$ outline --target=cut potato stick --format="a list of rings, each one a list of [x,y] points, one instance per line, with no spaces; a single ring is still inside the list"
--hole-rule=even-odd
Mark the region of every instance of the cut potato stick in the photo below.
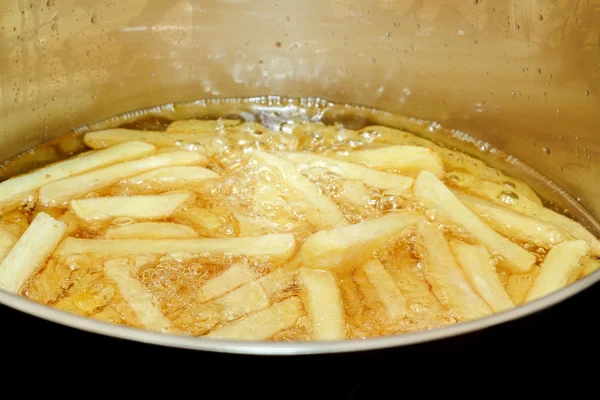
[[[132,239],[83,239],[70,237],[66,238],[56,250],[56,255],[65,256],[70,254],[89,253],[116,255],[144,254],[187,253],[224,253],[245,256],[269,256],[274,262],[287,260],[293,255],[296,247],[294,236],[290,234],[274,234],[268,235],[249,237],[196,239],[170,239],[154,240]]]
[[[352,151],[346,155],[336,154],[336,158],[347,161],[360,163],[372,168],[382,170],[392,170],[412,176],[416,176],[420,171],[425,170],[430,172],[438,177],[442,177],[444,173],[442,160],[435,151],[427,147],[411,145],[397,145],[374,149]]]
[[[12,178],[0,183],[0,209],[4,209],[11,204],[17,204],[22,202],[24,195],[46,184],[101,167],[146,156],[155,151],[155,147],[149,144],[140,142],[128,142],[103,150],[86,152],[76,157],[40,168],[30,173]]]
[[[348,162],[307,153],[293,152],[282,152],[278,154],[290,161],[296,163],[306,164],[312,167],[318,167],[326,169],[339,175],[344,179],[359,180],[370,186],[386,190],[394,190],[400,193],[405,191],[411,188],[414,180],[411,178],[392,173],[377,171],[370,168]]]
[[[108,260],[104,265],[105,274],[117,285],[122,295],[125,300],[133,310],[135,314],[146,329],[167,332],[171,325],[169,320],[162,314],[159,307],[155,304],[152,296],[149,292],[145,290],[141,283],[130,275],[131,267],[126,259]]]
[[[144,185],[161,188],[184,185],[192,183],[197,184],[212,179],[218,179],[220,175],[206,168],[195,166],[171,166],[152,170],[136,176],[125,179],[122,183],[126,185]]]
[[[462,226],[480,241],[484,245],[496,255],[500,256],[506,263],[508,267],[518,272],[528,271],[533,266],[536,261],[536,257],[518,245],[497,233],[484,223],[467,207],[436,177],[427,171],[423,171],[419,175],[415,183],[415,193],[422,198],[430,203],[447,218]]]
[[[247,261],[243,261],[232,265],[219,275],[209,280],[200,288],[199,295],[200,301],[204,302],[223,295],[233,290],[242,285],[258,278],[258,276],[248,265]]]
[[[510,275],[507,282],[506,289],[510,297],[514,304],[519,305],[523,304],[525,300],[527,294],[538,275],[540,270],[540,266],[536,265],[530,271],[523,273],[517,273]]]
[[[528,216],[498,205],[458,191],[453,191],[456,197],[488,225],[502,235],[526,242],[535,244],[537,246],[548,248],[563,242],[569,238],[567,232],[557,226]]]
[[[556,226],[562,229],[575,239],[579,239],[587,241],[593,255],[600,255],[600,241],[591,233],[579,223],[571,219],[537,203],[524,196],[514,195],[514,192],[494,183],[482,181],[468,174],[452,172],[458,178],[449,180],[452,185],[468,193],[476,196],[483,197],[499,205],[520,213]]]
[[[44,213],[38,213],[30,225],[4,259],[0,265],[0,287],[12,292],[17,293],[30,276],[34,274],[38,269],[52,253],[62,238],[66,228],[65,224],[51,217]]]
[[[600,261],[595,257],[591,257],[585,261],[580,275],[578,277],[582,278],[589,275],[594,272],[600,269]]]
[[[162,167],[176,165],[197,164],[206,162],[207,158],[202,154],[184,151],[176,151],[152,156],[132,161],[125,162],[82,174],[45,185],[40,188],[39,197],[39,201],[45,206],[61,206],[70,200],[81,196],[87,193],[109,185],[114,183],[121,179],[129,177],[143,172]]]
[[[279,293],[284,291],[293,286],[296,282],[296,272],[297,266],[291,263],[284,266],[277,268],[258,280],[258,281],[265,290],[269,297],[273,297]]]
[[[104,220],[119,217],[128,217],[136,219],[155,219],[166,218],[170,216],[185,202],[192,198],[191,192],[172,192],[160,195],[150,195],[103,197],[74,200],[70,201],[70,208],[79,218],[89,222],[92,221]]]
[[[463,318],[472,319],[486,316],[493,312],[485,301],[473,290],[463,272],[456,262],[448,244],[442,232],[427,222],[421,221],[418,229],[424,243],[426,278],[435,294],[443,305],[452,310],[456,310]]]
[[[369,190],[361,181],[355,180],[345,180],[342,184],[343,192],[343,196],[350,202],[358,206],[362,207],[366,207],[370,204],[371,196]]]
[[[186,223],[192,226],[202,234],[208,234],[208,236],[222,226],[224,223],[220,217],[208,210],[192,206],[178,212],[174,216],[175,220],[181,223]]]
[[[536,300],[562,288],[567,285],[569,277],[577,271],[581,272],[584,260],[588,256],[589,250],[589,246],[585,240],[571,240],[562,243],[552,248],[548,253],[541,266],[540,272],[526,296],[526,302]]]
[[[317,269],[342,269],[359,266],[372,257],[372,253],[383,245],[386,240],[401,233],[408,226],[414,224],[419,220],[418,214],[408,211],[403,211],[388,214],[384,216],[355,224],[326,231],[320,231],[308,237],[298,254],[297,259],[301,266]]]
[[[313,184],[296,170],[295,164],[285,159],[260,151],[252,153],[259,163],[265,163],[279,170],[283,178],[284,182],[288,187],[304,197],[310,204],[311,208],[306,211],[310,222],[317,227],[321,229],[330,229],[337,226],[347,225],[348,223],[343,214],[334,202],[328,196],[321,194]]]
[[[339,340],[345,338],[344,317],[344,313],[341,295],[334,274],[330,271],[322,271],[305,268],[298,269],[298,277],[307,309],[308,314],[312,322],[312,340]]]
[[[514,307],[513,303],[502,284],[493,264],[490,256],[487,250],[481,246],[470,245],[458,240],[451,240],[450,245],[451,249],[456,259],[474,290],[484,299],[494,312],[499,312],[507,310]]]
[[[214,299],[211,303],[221,307],[221,316],[223,321],[231,321],[256,311],[264,309],[270,305],[269,298],[261,285],[254,280],[218,298]]]
[[[172,121],[167,127],[165,131],[171,133],[175,132],[206,133],[212,135],[216,134],[221,129],[225,127],[239,125],[242,120],[224,119],[219,119],[213,120],[205,120],[193,119]]]
[[[103,237],[111,239],[129,239],[133,238],[142,239],[184,239],[198,237],[193,228],[186,225],[166,222],[139,222],[121,226],[111,227],[105,231]]]
[[[234,321],[212,331],[205,337],[239,340],[265,340],[283,330],[288,329],[296,325],[297,320],[303,315],[303,308],[302,301],[297,297],[290,297],[264,310],[257,312],[242,319]]]
[[[391,320],[396,320],[405,316],[407,312],[406,300],[400,291],[396,286],[392,277],[379,260],[373,259],[362,265],[362,269],[375,291],[377,295],[387,312]]]
[[[85,144],[90,147],[96,149],[100,149],[120,144],[126,142],[136,141],[148,143],[158,147],[177,147],[183,141],[196,142],[202,139],[207,139],[207,134],[179,133],[168,133],[156,131],[145,131],[117,128],[92,132],[85,134],[84,139]]]
[[[18,240],[20,232],[20,228],[16,225],[10,224],[0,226],[0,263],[4,259]]]

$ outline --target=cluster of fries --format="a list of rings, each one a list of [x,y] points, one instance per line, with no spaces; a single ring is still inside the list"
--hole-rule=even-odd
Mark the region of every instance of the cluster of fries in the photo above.
[[[333,340],[379,334],[358,326],[374,315],[381,335],[483,317],[543,297],[599,268],[600,242],[580,224],[543,206],[536,194],[523,182],[506,176],[468,156],[447,149],[409,133],[375,125],[356,131],[311,123],[294,123],[277,132],[258,124],[223,119],[174,121],[165,132],[112,129],[87,133],[84,141],[93,150],[0,183],[0,287],[58,308],[109,321],[160,331],[244,340],[270,340],[300,330],[308,340]],[[234,157],[257,171],[269,172],[266,186],[249,190],[250,202],[225,210],[238,228],[223,234],[223,210],[211,206],[209,185],[225,181],[237,170],[222,160]],[[179,308],[163,300],[141,276],[148,265],[153,268],[165,258],[200,259],[188,281],[197,286],[187,287],[180,282],[170,294],[188,299]],[[263,217],[246,218],[236,209],[268,203],[298,204],[299,215],[285,215],[276,223]],[[335,177],[339,185],[330,194],[319,185],[320,176]],[[382,197],[395,198],[394,208],[379,207]],[[355,151],[339,145],[352,141],[362,143]],[[86,293],[106,300],[97,305],[85,298]],[[67,275],[55,276],[59,265],[68,265]],[[402,265],[400,252],[415,265]],[[501,201],[509,190],[512,202]],[[150,284],[164,284],[151,276]]]

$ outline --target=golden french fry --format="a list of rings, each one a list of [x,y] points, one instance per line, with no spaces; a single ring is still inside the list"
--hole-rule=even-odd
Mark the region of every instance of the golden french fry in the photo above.
[[[269,256],[274,262],[287,260],[294,254],[296,247],[294,236],[290,234],[274,234],[268,235],[249,237],[196,239],[160,239],[154,240],[132,239],[84,239],[69,237],[65,239],[54,253],[59,256],[65,256],[70,254],[91,253],[110,255],[150,254],[181,253],[224,253],[245,256]]]
[[[539,204],[524,196],[520,196],[513,191],[491,182],[482,181],[468,174],[453,172],[450,177],[453,175],[457,177],[447,180],[455,187],[472,195],[485,198],[501,206],[511,209],[516,212],[520,213],[556,226],[568,233],[572,238],[584,240],[588,242],[593,255],[600,255],[600,241],[591,233],[579,223],[567,217]]]
[[[17,205],[23,202],[23,196],[28,197],[30,192],[36,190],[42,186],[62,179],[101,167],[146,156],[155,151],[155,147],[149,144],[140,142],[128,142],[103,150],[86,152],[76,157],[40,168],[30,173],[12,178],[0,183],[0,209],[5,210],[12,205]]]
[[[600,261],[595,257],[591,257],[585,261],[580,275],[579,277],[582,278],[589,275],[594,272],[600,269]]]
[[[146,329],[167,332],[171,325],[170,321],[163,315],[158,305],[156,305],[151,294],[134,278],[130,274],[131,267],[126,259],[115,259],[104,262],[104,269],[105,273],[118,287],[122,295],[125,300],[133,310],[135,314]]]
[[[489,226],[502,235],[526,242],[534,244],[541,247],[551,247],[563,242],[569,238],[568,234],[562,228],[535,218],[522,214],[507,208],[458,191],[453,191],[456,197]]]
[[[184,239],[197,237],[196,232],[191,227],[181,224],[165,222],[139,222],[121,226],[111,227],[105,231],[103,237],[111,239],[130,239],[134,238],[141,239]]]
[[[155,219],[166,218],[170,216],[184,203],[192,198],[191,192],[172,192],[167,194],[157,195],[121,196],[90,198],[74,200],[70,200],[70,209],[81,219],[87,221],[97,221],[120,217],[128,217],[136,219]]]
[[[584,260],[589,254],[590,249],[588,243],[583,240],[569,240],[554,247],[549,251],[541,266],[540,272],[526,296],[525,302],[529,302],[538,299],[562,288],[567,285],[569,277],[576,272],[579,276]]]
[[[442,232],[427,222],[421,220],[418,229],[424,243],[426,279],[432,287],[433,292],[443,305],[452,310],[456,310],[463,318],[470,319],[483,317],[492,313],[491,309],[481,297],[474,291],[460,267],[456,262],[448,244]]]
[[[536,257],[518,245],[497,233],[484,223],[467,207],[436,177],[427,171],[423,171],[419,175],[415,183],[415,193],[422,198],[430,203],[447,218],[462,226],[480,241],[484,245],[496,255],[500,256],[504,260],[508,267],[516,271],[524,272],[530,270],[536,261]]]
[[[430,148],[426,147],[411,145],[398,145],[379,148],[353,151],[345,155],[335,155],[341,160],[359,163],[378,170],[392,170],[410,176],[416,176],[421,171],[426,170],[439,177],[442,177],[444,173],[442,160],[435,151]]]
[[[391,320],[396,320],[405,316],[407,312],[406,300],[394,282],[392,277],[379,260],[374,259],[365,263],[361,267],[367,278],[373,287],[377,295],[387,312]]]
[[[345,338],[344,317],[344,313],[341,295],[334,274],[330,271],[322,271],[305,268],[298,269],[298,277],[309,316],[312,322],[312,340],[339,340]]]
[[[315,154],[296,152],[281,152],[277,154],[294,163],[306,164],[312,167],[318,167],[326,169],[339,175],[344,179],[359,180],[370,186],[386,190],[387,189],[398,191],[400,193],[405,191],[411,188],[414,181],[412,178],[406,177],[393,173],[377,171],[364,166],[332,158],[323,157]]]
[[[0,263],[4,259],[18,240],[20,235],[20,229],[18,225],[12,224],[5,224],[0,226]]]
[[[242,319],[234,321],[212,331],[206,335],[206,337],[238,340],[265,340],[283,330],[293,327],[304,312],[302,302],[298,297],[290,297],[263,310],[250,315]]]
[[[523,273],[517,273],[511,274],[506,285],[506,289],[510,297],[514,304],[519,305],[524,303],[526,296],[528,292],[531,288],[534,281],[537,277],[541,268],[536,264],[530,271]]]
[[[0,265],[0,286],[6,290],[17,293],[32,274],[34,274],[45,261],[52,253],[62,238],[66,228],[65,224],[51,217],[44,213],[38,213],[30,225],[9,252]]]
[[[200,289],[199,294],[199,298],[201,302],[204,302],[223,295],[245,284],[258,278],[258,274],[250,268],[247,261],[242,261],[232,265],[219,275],[207,281]]]
[[[401,233],[408,226],[416,223],[420,218],[417,214],[411,211],[402,211],[388,214],[384,216],[355,224],[326,231],[320,231],[308,237],[298,253],[297,258],[299,264],[305,267],[320,269],[338,270],[359,266],[372,257],[374,251],[382,246],[386,240]]]
[[[222,119],[220,118],[215,120],[202,120],[194,119],[173,121],[166,127],[166,132],[171,133],[176,132],[205,133],[210,135],[214,135],[224,128],[231,126],[239,125],[242,121],[231,119]]]
[[[348,223],[343,214],[332,200],[327,196],[320,193],[316,187],[306,178],[297,171],[295,166],[292,162],[277,156],[261,151],[257,151],[252,154],[260,163],[264,163],[278,169],[282,176],[285,184],[291,189],[302,195],[305,200],[310,204],[311,208],[306,210],[310,222],[321,229],[329,229],[333,227],[347,225]]]
[[[121,163],[58,181],[50,183],[41,187],[39,194],[39,200],[43,206],[63,206],[70,200],[81,196],[87,193],[109,185],[114,183],[121,179],[129,177],[150,170],[167,166],[179,165],[198,164],[207,162],[207,158],[202,154],[184,151],[175,152],[160,154],[136,160]]]
[[[161,189],[177,187],[184,187],[187,185],[200,183],[212,179],[218,179],[220,175],[206,168],[195,166],[183,165],[185,166],[173,166],[155,169],[126,179],[122,182],[125,185],[140,185],[149,186],[153,188]]]
[[[218,298],[214,299],[211,303],[217,305],[221,308],[222,320],[227,321],[231,321],[241,317],[263,309],[270,305],[269,298],[261,285],[255,281],[247,283],[232,291]]]
[[[495,313],[507,310],[514,307],[513,303],[502,284],[487,250],[481,246],[470,245],[458,240],[451,240],[450,247],[456,259],[474,290],[482,297]]]

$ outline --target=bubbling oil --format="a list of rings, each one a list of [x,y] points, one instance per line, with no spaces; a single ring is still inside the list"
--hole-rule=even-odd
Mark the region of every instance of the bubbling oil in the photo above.
[[[270,97],[250,99],[205,100],[182,104],[172,104],[122,115],[84,127],[30,150],[3,164],[0,179],[5,179],[89,150],[83,140],[84,133],[116,127],[148,131],[165,131],[172,122],[190,119],[239,120],[241,129],[233,130],[218,126],[210,140],[178,141],[175,147],[209,154],[208,169],[220,174],[220,178],[184,186],[194,197],[170,217],[158,220],[191,226],[199,237],[221,238],[291,232],[300,244],[319,229],[309,219],[311,205],[288,186],[278,169],[254,162],[250,156],[254,150],[311,152],[323,155],[347,155],[356,150],[375,149],[396,144],[418,145],[436,149],[444,164],[446,186],[459,188],[465,175],[496,184],[498,201],[508,206],[518,202],[520,195],[539,202],[535,192],[521,180],[500,172],[504,158],[497,152],[478,153],[467,134],[460,152],[446,146],[449,133],[436,124],[365,108],[331,103],[320,99],[292,99]],[[343,302],[346,338],[365,338],[426,330],[460,322],[463,318],[432,292],[426,276],[418,235],[409,233],[391,239],[373,254],[382,264],[406,299],[408,312],[403,319],[390,320],[366,275],[361,269],[335,273]],[[232,312],[217,302],[201,301],[198,294],[203,286],[235,263],[247,263],[257,281],[282,266],[265,257],[242,258],[231,254],[174,254],[126,256],[128,263],[134,267],[134,278],[151,294],[160,311],[171,323],[171,331],[184,335],[201,336],[220,326],[243,317],[243,313]],[[65,257],[52,257],[22,288],[21,295],[37,302],[101,321],[142,328],[143,324],[114,283],[104,273],[102,267],[107,257],[93,254],[77,254]],[[442,224],[447,239],[456,238],[471,244],[477,241],[463,228],[444,221],[411,192],[404,193],[370,187],[359,180],[348,180],[316,163],[300,163],[297,171],[312,183],[319,193],[333,200],[350,225],[402,210],[416,210],[431,222]],[[70,215],[67,209],[26,205],[0,216],[2,223],[21,234],[38,212],[45,212],[68,223],[68,236],[80,238],[102,238],[108,228],[125,226],[137,222],[129,217],[87,222]],[[158,194],[171,190],[169,184],[121,181],[86,194],[85,198]],[[523,303],[522,286],[532,282],[534,275],[509,273],[498,266],[498,273],[504,286],[517,305]],[[284,329],[268,339],[277,341],[309,341],[313,322],[304,314],[293,327]],[[303,296],[296,281],[268,294],[271,304],[293,296]],[[590,228],[597,226],[582,209],[568,210]],[[527,243],[519,243],[543,260],[546,250]],[[534,175],[523,166],[523,175],[530,180]],[[380,125],[385,129],[368,129]]]

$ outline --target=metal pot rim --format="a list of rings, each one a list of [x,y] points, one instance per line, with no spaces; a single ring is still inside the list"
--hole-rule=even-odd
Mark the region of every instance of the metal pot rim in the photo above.
[[[324,342],[284,343],[237,341],[186,336],[156,332],[107,323],[59,310],[33,301],[12,293],[0,289],[0,303],[17,310],[39,318],[83,331],[144,343],[177,348],[235,354],[258,355],[303,355],[354,352],[398,347],[438,340],[476,331],[526,316],[554,305],[590,287],[600,280],[600,270],[558,291],[534,301],[507,311],[491,315],[487,317],[460,323],[441,328],[407,334],[386,336],[374,338]]]

